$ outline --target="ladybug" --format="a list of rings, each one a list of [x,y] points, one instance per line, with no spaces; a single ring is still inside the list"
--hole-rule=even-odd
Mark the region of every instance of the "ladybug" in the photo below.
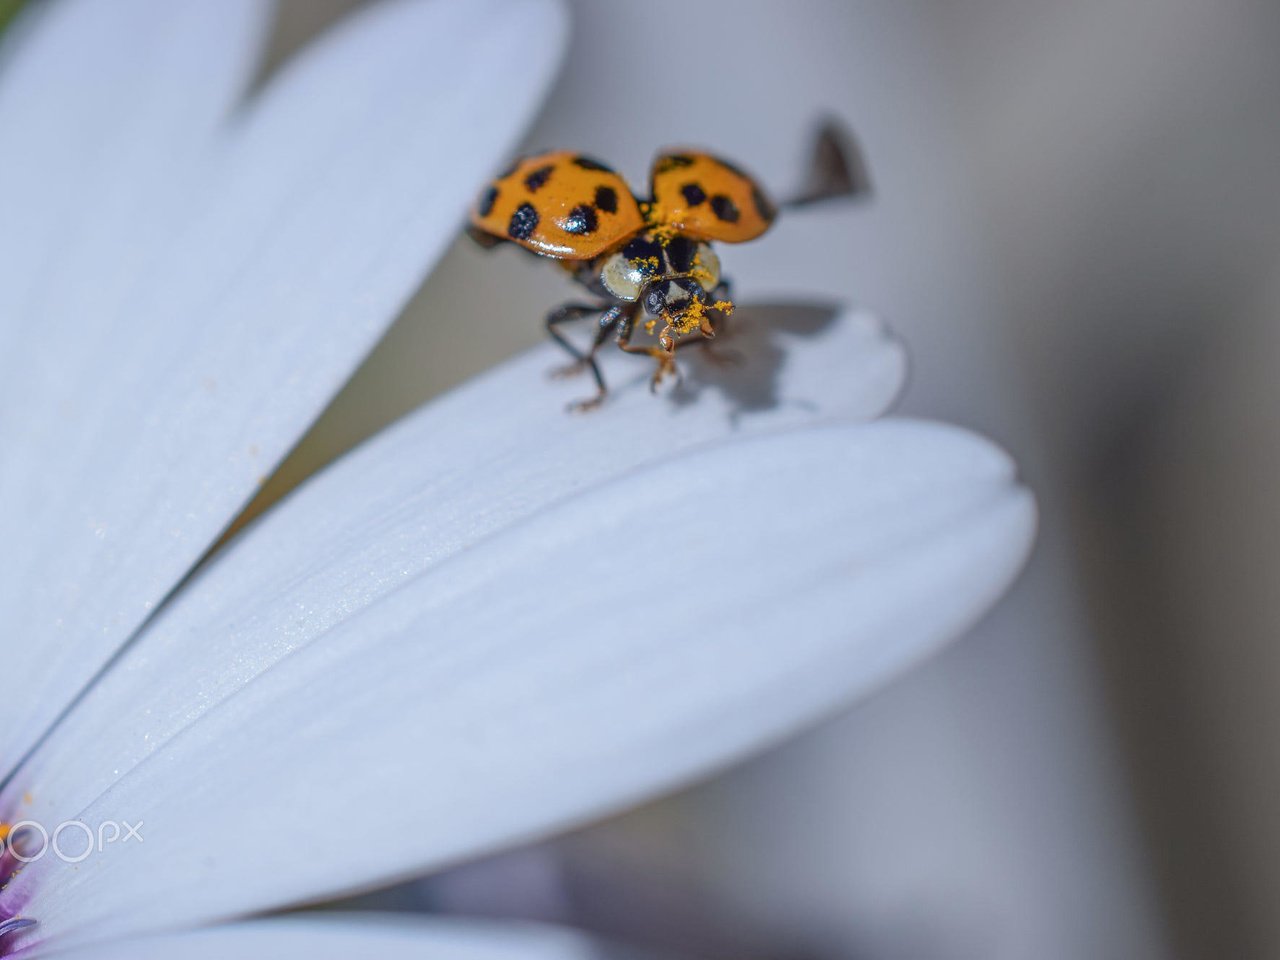
[[[682,345],[714,339],[735,307],[712,242],[743,243],[763,235],[773,223],[779,210],[756,180],[735,165],[710,153],[691,151],[664,152],[652,163],[648,198],[636,197],[620,174],[592,157],[567,150],[522,157],[486,186],[470,213],[470,235],[484,247],[510,241],[533,253],[559,262],[574,280],[600,299],[596,303],[569,302],[551,311],[545,318],[546,331],[574,360],[565,373],[590,369],[598,390],[593,397],[570,405],[573,410],[593,409],[603,401],[608,390],[594,356],[611,335],[623,351],[648,355],[658,361],[650,383],[653,390],[675,369],[675,353]],[[819,132],[809,190],[787,204],[791,206],[859,191],[838,132],[829,124]],[[562,324],[596,315],[595,335],[587,352],[579,349],[558,329]],[[657,339],[649,344],[632,343],[638,325]]]

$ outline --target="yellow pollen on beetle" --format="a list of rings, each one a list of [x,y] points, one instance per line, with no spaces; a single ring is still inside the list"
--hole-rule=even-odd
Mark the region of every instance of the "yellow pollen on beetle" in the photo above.
[[[674,316],[664,313],[663,318],[667,324],[668,328],[684,336],[701,328],[705,336],[714,336],[714,330],[710,325],[707,315],[707,309],[714,309],[728,316],[734,311],[733,301],[720,300],[710,304],[696,298],[690,300],[682,315]]]
[[[655,202],[641,202],[639,207],[646,224],[646,232],[664,247],[668,244],[673,237],[680,232],[668,223],[665,212]]]
[[[705,316],[705,305],[702,300],[695,298],[690,300],[687,307],[682,314],[669,320],[669,326],[682,335],[686,335],[701,327]]]

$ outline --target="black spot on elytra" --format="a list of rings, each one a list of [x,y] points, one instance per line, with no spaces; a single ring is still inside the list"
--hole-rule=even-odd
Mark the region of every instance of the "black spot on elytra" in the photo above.
[[[597,188],[594,198],[594,205],[599,209],[605,212],[612,214],[617,211],[617,193],[613,188],[606,185],[602,185]]]
[[[508,228],[508,235],[515,240],[527,240],[537,228],[539,221],[539,216],[536,209],[531,204],[526,202],[520,205],[512,215]]]
[[[669,241],[666,248],[666,257],[671,269],[677,272],[686,272],[692,269],[697,246],[686,237],[676,236]]]
[[[643,237],[635,237],[625,245],[622,251],[624,257],[645,275],[651,275],[657,271],[657,265],[663,263],[662,248],[657,242]]]
[[[588,170],[606,172],[614,172],[611,168],[593,158],[583,155],[578,155],[573,158],[572,162],[577,166],[583,169]]]
[[[681,188],[681,192],[687,204],[691,207],[697,207],[706,200],[707,196],[705,192],[699,184],[695,182],[685,183]]]
[[[772,221],[776,216],[776,208],[759,187],[754,187],[752,193],[753,202],[757,212],[761,218],[767,221]]]
[[[655,173],[659,174],[663,174],[676,169],[686,168],[693,165],[695,161],[693,157],[681,154],[671,154],[663,157],[659,160],[655,168]]]
[[[732,223],[737,222],[740,216],[740,211],[729,196],[722,194],[718,194],[711,198],[711,206],[717,218],[725,222]]]
[[[527,175],[524,179],[525,186],[532,192],[536,192],[540,188],[548,181],[554,170],[554,165],[546,165],[536,169]]]
[[[487,217],[490,213],[499,195],[499,189],[495,186],[490,186],[482,195],[477,205],[477,212],[480,217]]]
[[[566,218],[560,224],[563,230],[571,234],[580,235],[587,235],[593,233],[598,228],[598,218],[594,207],[587,205],[578,205],[572,209]]]

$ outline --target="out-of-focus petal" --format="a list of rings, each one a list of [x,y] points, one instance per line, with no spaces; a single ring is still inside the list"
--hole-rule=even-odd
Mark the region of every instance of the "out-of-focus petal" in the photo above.
[[[716,769],[831,712],[964,630],[1005,588],[1027,555],[1035,509],[1004,454],[973,435],[934,424],[884,421],[868,425],[828,424],[722,443],[620,475],[489,534],[278,663],[193,723],[78,813],[90,825],[109,819],[145,822],[145,842],[113,844],[73,866],[49,855],[25,868],[5,890],[1,906],[39,918],[40,926],[18,937],[60,945],[188,924],[366,887],[594,818]]]
[[[331,914],[261,920],[193,931],[113,942],[60,954],[68,960],[173,960],[352,960],[358,958],[421,960],[641,960],[646,954],[594,940],[572,931],[531,924],[497,924],[377,914]]]
[[[15,760],[187,572],[356,366],[455,233],[474,186],[507,150],[538,102],[556,62],[564,26],[559,7],[548,0],[400,0],[370,5],[293,63],[225,131],[182,212],[181,228],[149,247],[137,283],[99,307],[89,283],[125,255],[109,242],[92,247],[104,262],[83,281],[77,274],[62,278],[81,294],[33,281],[24,337],[0,393],[0,426],[6,468],[0,474],[0,610],[4,611],[3,655],[13,675],[22,677],[23,695],[0,701],[0,769]],[[145,84],[161,88],[192,73],[180,49],[157,58]],[[84,190],[86,196],[117,189],[141,196],[132,178],[152,175],[154,162],[131,166],[124,156],[113,170],[119,179]],[[79,27],[77,44],[45,51],[81,85],[99,82],[99,71],[77,72],[67,57],[94,46]],[[137,54],[136,42],[95,59],[132,78],[134,68],[114,62]],[[109,27],[114,5],[82,3]],[[99,122],[110,127],[122,106],[111,100]],[[126,221],[134,205],[107,206]],[[58,270],[56,249],[46,270]],[[85,228],[109,237],[107,226]]]
[[[187,210],[192,186],[233,104],[242,94],[261,47],[274,5],[256,0],[231,0],[218,4],[174,3],[163,0],[53,0],[29,5],[5,37],[0,58],[0,152],[5,158],[0,184],[0,382],[4,411],[13,417],[47,395],[16,393],[14,381],[36,363],[40,379],[55,378],[77,331],[88,336],[117,307],[124,290],[135,281],[174,214]]]

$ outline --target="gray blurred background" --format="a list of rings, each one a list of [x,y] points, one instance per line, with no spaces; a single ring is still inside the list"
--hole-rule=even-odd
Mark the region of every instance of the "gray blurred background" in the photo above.
[[[700,788],[562,839],[393,891],[379,901],[406,907],[560,919],[639,943],[703,957],[887,958],[1280,957],[1280,826],[1270,806],[1280,795],[1280,416],[1280,4],[1272,0],[790,0],[784,3],[575,0],[573,37],[563,75],[524,146],[587,150],[642,182],[652,152],[669,143],[701,144],[741,161],[780,194],[796,182],[814,118],[831,112],[858,134],[874,189],[869,200],[795,214],[755,245],[721,252],[741,301],[830,294],[880,312],[911,349],[914,378],[899,410],[959,422],[989,434],[1013,452],[1040,498],[1045,524],[1033,563],[1013,593],[972,635],[833,723]],[[568,291],[556,273],[508,249],[486,254],[459,241],[404,315],[273,482],[276,494],[391,420],[541,337],[540,314]],[[276,61],[356,2],[286,0],[272,53]]]

